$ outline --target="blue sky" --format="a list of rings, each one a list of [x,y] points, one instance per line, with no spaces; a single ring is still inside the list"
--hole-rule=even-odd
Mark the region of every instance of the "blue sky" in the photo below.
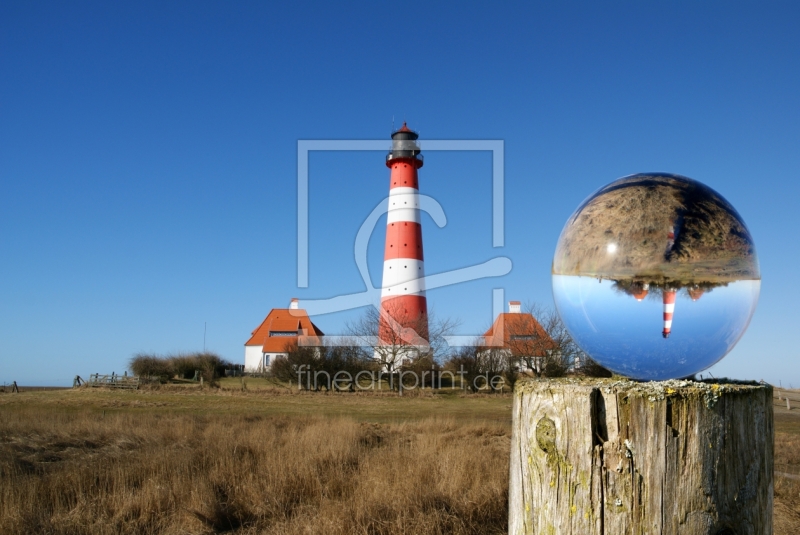
[[[491,321],[491,288],[503,288],[507,298],[551,304],[550,261],[566,217],[594,190],[616,178],[636,172],[663,171],[690,176],[716,189],[737,208],[755,237],[763,278],[760,302],[747,334],[711,373],[799,385],[797,309],[800,292],[790,272],[799,260],[793,232],[799,226],[800,112],[800,10],[795,3],[665,2],[532,2],[494,6],[467,3],[397,4],[161,2],[0,3],[0,381],[68,385],[74,375],[123,370],[129,357],[140,350],[164,353],[202,349],[205,324],[207,348],[240,363],[245,340],[272,307],[285,307],[291,297],[322,298],[364,290],[353,256],[354,236],[366,216],[388,194],[388,173],[381,152],[312,153],[309,169],[309,288],[297,289],[297,144],[299,139],[384,139],[404,119],[426,139],[503,139],[505,172],[505,247],[491,247],[491,156],[485,152],[429,152],[420,175],[421,190],[442,204],[449,221],[441,230],[424,218],[426,272],[433,274],[507,255],[515,265],[509,275],[431,291],[427,299],[439,315],[461,319],[463,333],[481,332]],[[384,232],[379,223],[367,253],[373,281],[380,278]],[[356,311],[314,318],[325,333],[337,333]]]

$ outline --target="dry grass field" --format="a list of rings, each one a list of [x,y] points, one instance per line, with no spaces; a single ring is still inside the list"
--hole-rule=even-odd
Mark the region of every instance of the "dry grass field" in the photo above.
[[[244,393],[238,380],[225,382],[222,389],[172,388],[126,392],[81,389],[0,394],[0,533],[104,534],[131,533],[202,534],[222,533],[329,534],[498,534],[506,532],[511,399],[509,395],[463,395],[456,391],[412,395],[292,393],[250,381]],[[796,408],[789,412],[776,400],[776,470],[800,475],[800,392]],[[800,534],[800,481],[777,476],[775,514],[777,535]]]

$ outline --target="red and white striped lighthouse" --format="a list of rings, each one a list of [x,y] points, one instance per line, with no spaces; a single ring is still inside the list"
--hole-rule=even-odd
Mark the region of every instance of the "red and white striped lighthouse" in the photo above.
[[[390,168],[390,188],[381,297],[382,310],[379,333],[380,344],[401,343],[414,346],[427,345],[428,331],[427,306],[424,284],[424,264],[419,197],[418,170],[424,165],[417,140],[419,135],[404,125],[392,134],[392,149],[386,158],[386,166]]]
[[[677,291],[676,290],[665,287],[663,291],[663,317],[664,325],[662,333],[664,338],[668,338],[671,332],[671,328],[673,317]]]

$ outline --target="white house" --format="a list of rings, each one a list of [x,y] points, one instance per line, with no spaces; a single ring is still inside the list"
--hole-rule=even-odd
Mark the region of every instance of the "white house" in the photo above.
[[[286,346],[303,338],[314,340],[323,336],[323,332],[313,324],[305,310],[299,309],[298,299],[292,298],[289,309],[272,309],[259,326],[253,331],[251,336],[245,344],[245,372],[259,372],[268,370],[275,358],[287,355]]]

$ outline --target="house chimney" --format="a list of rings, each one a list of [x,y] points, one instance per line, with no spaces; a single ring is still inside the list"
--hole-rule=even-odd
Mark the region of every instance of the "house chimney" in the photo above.
[[[299,302],[298,298],[292,298],[290,304],[290,309],[298,309],[299,307]]]
[[[520,313],[521,303],[520,301],[509,301],[509,313]]]

